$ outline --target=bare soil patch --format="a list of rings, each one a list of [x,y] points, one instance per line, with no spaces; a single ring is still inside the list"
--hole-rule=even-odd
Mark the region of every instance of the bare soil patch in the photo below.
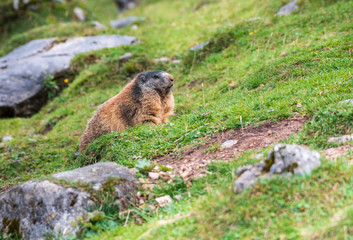
[[[207,140],[205,144],[188,150],[181,154],[171,154],[155,158],[156,163],[168,166],[172,168],[186,180],[193,178],[201,177],[207,174],[206,167],[211,161],[220,160],[227,161],[235,159],[245,151],[254,150],[258,150],[283,140],[293,134],[298,133],[302,126],[307,120],[306,117],[297,116],[280,122],[266,122],[259,126],[233,130],[221,133]],[[219,145],[228,140],[237,140],[238,142],[231,147],[220,150]],[[217,147],[215,151],[210,150],[216,146]]]
[[[349,145],[342,145],[344,146],[340,146],[326,149],[322,151],[328,158],[335,161],[339,157],[347,154],[347,153],[349,149],[353,149],[353,146]]]

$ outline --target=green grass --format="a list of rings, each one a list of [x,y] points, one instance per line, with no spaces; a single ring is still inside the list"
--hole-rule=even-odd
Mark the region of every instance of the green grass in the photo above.
[[[333,145],[327,143],[328,137],[352,133],[352,106],[338,101],[352,98],[352,58],[353,40],[352,17],[353,3],[349,1],[299,1],[300,8],[292,15],[285,17],[275,16],[276,11],[286,2],[263,0],[260,5],[257,1],[205,1],[197,0],[185,1],[146,1],[140,7],[124,13],[123,16],[133,15],[146,17],[146,21],[138,23],[138,28],[96,30],[88,23],[73,22],[71,17],[60,10],[54,23],[38,20],[51,18],[51,12],[37,15],[30,26],[9,31],[5,37],[0,39],[0,57],[20,45],[37,38],[58,37],[62,39],[74,36],[105,34],[123,34],[135,36],[142,42],[137,45],[101,50],[80,55],[74,59],[67,88],[51,101],[38,113],[30,118],[0,119],[0,136],[11,135],[16,139],[0,147],[0,188],[100,161],[113,161],[132,168],[136,162],[134,155],[150,160],[154,157],[170,153],[175,154],[202,143],[209,137],[226,130],[260,124],[264,121],[279,121],[295,115],[307,116],[311,119],[298,136],[291,137],[285,142],[309,145],[313,148],[323,149]],[[236,167],[253,162],[251,153],[245,153],[239,161],[211,166],[214,175],[195,181],[189,189],[181,182],[161,187],[156,194],[184,195],[183,200],[163,209],[157,214],[152,213],[144,217],[145,224],[141,226],[131,224],[127,227],[119,227],[95,238],[102,239],[120,235],[122,239],[134,239],[153,227],[149,238],[168,239],[188,238],[193,239],[288,239],[309,238],[317,235],[328,239],[350,233],[349,226],[343,232],[342,227],[350,223],[343,214],[336,225],[329,221],[337,210],[352,207],[352,169],[345,159],[333,163],[326,159],[320,169],[316,170],[312,176],[267,180],[241,195],[235,195],[231,188]],[[101,103],[118,93],[133,76],[139,72],[153,69],[163,69],[174,75],[176,83],[175,91],[176,115],[170,119],[173,124],[134,127],[124,132],[104,135],[94,141],[80,157],[74,160],[80,136],[84,130],[88,120]],[[106,0],[101,5],[92,0],[75,2],[87,10],[89,20],[98,20],[106,24],[116,17],[113,2]],[[153,58],[166,57],[183,60],[180,64],[166,63],[154,63]],[[201,51],[190,53],[189,48],[208,39],[211,43]],[[128,63],[119,64],[118,58],[126,52],[132,52],[134,56]],[[174,223],[158,226],[158,220],[177,218]],[[263,18],[255,21],[247,20],[258,15]],[[178,219],[177,214],[187,215],[191,212],[191,216]],[[17,25],[22,26],[27,19],[19,19]],[[29,138],[37,140],[32,143]]]

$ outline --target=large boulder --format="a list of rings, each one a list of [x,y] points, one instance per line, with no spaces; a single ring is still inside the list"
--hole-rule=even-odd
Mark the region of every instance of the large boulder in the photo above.
[[[285,176],[310,174],[313,169],[318,168],[321,164],[320,158],[320,154],[316,151],[312,151],[302,146],[297,145],[293,145],[277,144],[274,148],[269,154],[265,161],[253,165],[249,165],[242,167],[238,168],[236,173],[238,177],[235,181],[235,191],[239,193],[243,191],[253,185],[257,182],[259,178],[266,178],[271,177],[277,175],[285,175]]]
[[[87,211],[93,207],[93,203],[88,194],[79,190],[71,188],[66,188],[52,182],[47,181],[33,181],[27,182],[19,186],[15,187],[0,195],[0,229],[6,230],[12,233],[16,232],[18,236],[24,239],[44,239],[44,235],[54,232],[66,235],[71,233],[74,234],[76,230],[72,227],[70,223],[76,220],[78,216],[81,216],[87,213]]]
[[[75,234],[79,230],[78,218],[87,219],[89,212],[93,210],[97,200],[90,195],[92,191],[89,189],[83,190],[84,188],[77,189],[73,187],[75,184],[84,183],[90,183],[95,191],[104,191],[101,185],[110,180],[115,180],[115,196],[117,200],[122,200],[126,203],[126,199],[130,199],[135,196],[134,193],[139,185],[133,171],[127,168],[112,162],[104,162],[82,168],[53,175],[53,179],[38,181],[30,181],[6,191],[0,194],[0,232],[16,233],[20,237],[24,239],[44,239],[49,235],[55,235],[65,237]],[[65,182],[77,182],[75,183],[65,184]]]
[[[45,104],[47,96],[47,90],[43,85],[48,78],[68,69],[72,58],[77,54],[105,48],[110,48],[125,45],[133,44],[137,42],[136,37],[115,35],[103,35],[99,36],[79,37],[69,39],[63,42],[58,42],[56,38],[34,40],[14,50],[10,53],[0,59],[0,117],[30,116],[38,111]]]

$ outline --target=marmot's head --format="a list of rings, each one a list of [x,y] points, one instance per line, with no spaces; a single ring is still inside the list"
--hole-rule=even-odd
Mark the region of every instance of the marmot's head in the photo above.
[[[148,71],[140,73],[138,75],[136,78],[138,85],[142,88],[148,88],[157,91],[161,96],[165,96],[170,92],[172,87],[173,87],[174,81],[173,77],[172,75],[167,73],[168,72],[157,70],[159,71]]]

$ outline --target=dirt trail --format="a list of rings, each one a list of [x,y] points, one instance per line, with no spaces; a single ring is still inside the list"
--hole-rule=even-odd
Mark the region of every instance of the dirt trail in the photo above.
[[[266,122],[259,126],[255,127],[249,127],[242,129],[238,129],[225,132],[211,138],[204,144],[198,147],[188,150],[184,153],[175,155],[171,154],[155,158],[154,160],[159,164],[168,165],[178,172],[186,181],[192,178],[202,177],[207,174],[206,167],[211,161],[218,160],[230,160],[236,158],[243,152],[251,150],[258,150],[283,140],[293,134],[296,134],[302,126],[308,119],[297,115],[296,117],[279,122]],[[237,140],[237,143],[231,147],[220,150],[219,149],[213,152],[205,151],[214,145],[219,146],[227,140]]]

